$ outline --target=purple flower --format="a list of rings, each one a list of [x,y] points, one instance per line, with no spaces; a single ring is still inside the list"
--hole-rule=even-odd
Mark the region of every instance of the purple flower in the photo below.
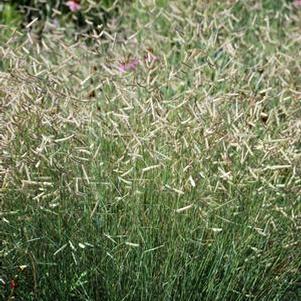
[[[66,4],[72,12],[75,12],[81,9],[81,7],[78,0],[69,0],[71,1],[67,1]]]
[[[52,29],[56,29],[60,27],[60,25],[59,20],[55,18],[56,19],[54,19],[50,22],[50,26]]]
[[[118,67],[118,70],[122,73],[124,73],[128,71],[134,71],[140,63],[140,61],[136,58],[132,59],[130,59],[125,62],[121,63]]]

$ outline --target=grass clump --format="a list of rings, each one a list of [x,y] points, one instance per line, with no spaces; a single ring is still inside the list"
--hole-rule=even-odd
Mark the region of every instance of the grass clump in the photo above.
[[[1,227],[0,276],[3,286],[2,299],[39,300],[298,300],[300,296],[300,195],[301,190],[300,139],[300,64],[298,11],[285,2],[275,7],[265,0],[261,6],[255,1],[181,3],[177,4],[160,1],[160,6],[149,2],[130,5],[98,35],[89,35],[89,42],[66,40],[60,29],[45,33],[40,43],[34,43],[30,35],[14,32],[0,49],[2,60],[0,94],[1,156],[0,167]]]

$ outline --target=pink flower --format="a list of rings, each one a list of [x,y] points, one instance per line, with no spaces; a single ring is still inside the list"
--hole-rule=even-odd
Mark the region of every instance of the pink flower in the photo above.
[[[301,0],[294,0],[293,4],[297,7],[301,7]]]
[[[144,58],[145,62],[149,63],[156,62],[158,59],[156,56],[151,53],[148,53],[148,54],[144,56]]]
[[[10,282],[10,287],[11,289],[15,289],[16,287],[16,283],[14,279],[13,278]]]
[[[81,7],[78,0],[69,0],[71,1],[67,1],[66,4],[72,12],[75,12],[81,9]]]
[[[152,48],[147,48],[147,49],[146,53],[147,52],[144,56],[144,60],[146,63],[150,63],[150,64],[154,62],[158,61],[158,57],[154,55],[153,50]]]
[[[122,73],[124,73],[128,71],[134,71],[140,63],[140,61],[136,58],[132,59],[130,59],[126,62],[122,63],[118,66],[118,70]]]

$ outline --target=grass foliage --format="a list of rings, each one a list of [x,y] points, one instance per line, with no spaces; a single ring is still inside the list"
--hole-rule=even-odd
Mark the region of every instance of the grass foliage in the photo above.
[[[300,300],[300,280],[301,108],[300,12],[284,1],[229,1],[141,1],[125,7],[118,18],[110,20],[107,27],[75,42],[67,38],[64,28],[46,28],[41,41],[37,41],[31,32],[12,30],[0,47],[0,234],[1,238],[0,261],[1,299],[6,300],[70,300]],[[133,72],[120,73],[117,69],[119,63],[133,56],[143,61]],[[149,63],[143,60],[149,48],[159,60]]]

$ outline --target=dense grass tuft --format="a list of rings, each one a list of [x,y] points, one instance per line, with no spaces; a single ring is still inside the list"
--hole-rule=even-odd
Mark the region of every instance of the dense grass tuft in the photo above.
[[[35,36],[7,29],[0,51],[0,234],[2,242],[0,252],[0,279],[3,284],[0,297],[5,300],[89,300],[300,300],[301,141],[301,101],[300,12],[286,1],[180,1],[176,4],[168,1],[144,1],[125,6],[117,19],[112,20],[99,36],[91,35],[74,43],[61,28],[45,31],[42,41],[35,41]],[[133,60],[140,60],[134,70],[121,73],[117,67]]]

